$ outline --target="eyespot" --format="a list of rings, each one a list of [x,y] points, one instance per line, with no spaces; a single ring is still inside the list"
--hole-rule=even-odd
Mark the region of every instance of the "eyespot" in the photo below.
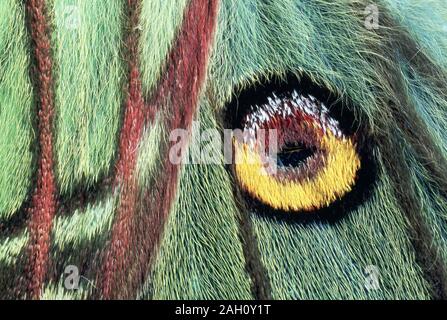
[[[356,134],[343,129],[340,123],[330,111],[325,101],[309,91],[307,87],[296,85],[284,88],[272,86],[257,91],[255,99],[246,99],[250,96],[245,96],[242,107],[246,110],[237,122],[243,133],[242,137],[233,138],[234,160],[234,174],[239,187],[252,198],[274,209],[289,212],[308,212],[327,207],[350,192],[355,184],[358,172],[361,166],[361,159],[358,151]]]

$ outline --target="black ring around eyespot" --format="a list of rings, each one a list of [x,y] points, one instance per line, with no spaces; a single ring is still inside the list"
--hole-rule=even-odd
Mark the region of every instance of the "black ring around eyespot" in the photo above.
[[[244,117],[250,112],[249,108],[253,105],[260,105],[266,102],[269,95],[274,92],[280,95],[289,93],[294,90],[302,94],[313,96],[326,105],[329,110],[330,117],[337,119],[342,130],[348,135],[352,135],[359,128],[359,124],[355,119],[353,113],[348,110],[354,105],[348,102],[343,103],[338,95],[326,88],[315,85],[308,76],[302,75],[300,79],[293,75],[287,75],[284,80],[278,77],[274,77],[269,80],[262,79],[257,83],[236,94],[225,107],[224,124],[229,127],[242,129],[241,124]],[[235,109],[235,113],[231,112]]]
[[[274,78],[268,81],[265,80],[256,85],[244,90],[237,95],[227,104],[223,118],[226,128],[241,129],[242,120],[251,110],[251,106],[264,104],[273,91],[279,95],[285,94],[295,90],[302,94],[312,95],[327,106],[330,116],[337,120],[342,130],[348,135],[356,134],[357,151],[361,159],[361,166],[357,174],[356,181],[351,191],[328,206],[309,212],[305,212],[297,214],[274,209],[254,198],[246,191],[239,187],[236,178],[234,184],[235,194],[244,203],[244,207],[267,219],[286,221],[290,223],[310,223],[315,221],[332,223],[336,222],[370,198],[377,176],[376,162],[373,156],[374,141],[369,137],[367,128],[356,121],[354,115],[350,110],[354,105],[348,102],[342,102],[337,95],[325,88],[319,87],[312,82],[309,77],[304,76],[299,79],[292,75],[288,75],[285,80]],[[234,165],[227,165],[227,169],[235,178]]]

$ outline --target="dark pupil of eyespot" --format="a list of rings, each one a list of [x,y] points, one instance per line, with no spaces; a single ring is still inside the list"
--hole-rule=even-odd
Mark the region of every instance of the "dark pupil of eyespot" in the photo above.
[[[306,159],[310,157],[315,153],[316,149],[312,147],[312,149],[299,142],[292,144],[287,144],[281,148],[280,152],[277,153],[277,166],[288,167],[286,166],[297,167],[302,163],[306,161]]]

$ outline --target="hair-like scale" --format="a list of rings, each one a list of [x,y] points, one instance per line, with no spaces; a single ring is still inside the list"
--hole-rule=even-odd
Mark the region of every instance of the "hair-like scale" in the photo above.
[[[0,298],[27,298],[110,299],[114,298],[169,299],[447,299],[447,22],[442,0],[377,0],[378,28],[367,28],[369,1],[327,0],[126,0],[91,1],[79,0],[7,0],[0,10]],[[327,111],[347,133],[329,141],[320,141],[309,126],[289,125],[300,134],[285,136],[289,140],[299,137],[310,145],[331,147],[336,156],[334,168],[349,168],[341,175],[317,175],[328,162],[318,161],[305,172],[290,170],[278,177],[273,201],[262,201],[268,195],[269,180],[260,180],[247,168],[222,163],[173,164],[168,153],[176,142],[169,139],[172,129],[191,129],[196,120],[201,129],[232,129],[241,124],[233,121],[253,108],[254,117],[262,117],[244,96],[255,89],[293,85],[324,89],[334,102]],[[303,200],[295,188],[282,199],[283,180],[304,184],[314,177],[322,177],[318,183],[307,183]],[[195,148],[207,150],[201,132],[191,131],[183,155]],[[76,267],[81,277],[77,291],[66,287],[67,267]],[[379,290],[365,289],[365,271],[379,270]],[[341,191],[331,194],[341,183],[337,179],[347,180]],[[345,137],[355,137],[355,143]]]

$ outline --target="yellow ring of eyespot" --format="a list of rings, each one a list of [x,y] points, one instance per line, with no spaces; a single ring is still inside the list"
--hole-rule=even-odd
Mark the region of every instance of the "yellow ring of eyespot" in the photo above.
[[[313,177],[299,182],[293,181],[280,181],[270,176],[262,163],[260,155],[246,144],[234,140],[235,160],[236,158],[235,169],[236,177],[243,188],[250,193],[253,197],[275,209],[280,209],[286,211],[310,211],[328,206],[333,202],[351,190],[355,182],[356,174],[361,165],[360,158],[356,150],[355,143],[349,138],[338,138],[328,130],[321,140],[321,146],[327,153],[325,164]]]

